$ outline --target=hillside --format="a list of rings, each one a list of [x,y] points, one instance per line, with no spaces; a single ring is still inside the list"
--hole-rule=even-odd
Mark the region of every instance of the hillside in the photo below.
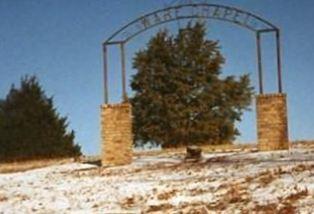
[[[99,168],[93,165],[77,163],[61,164],[22,172],[6,174],[0,174],[0,213],[118,213],[177,213],[181,211],[185,213],[214,213],[218,212],[229,213],[247,213],[251,211],[266,213],[293,213],[297,211],[303,213],[309,213],[314,212],[314,149],[294,148],[290,151],[266,152],[240,152],[204,154],[202,161],[197,163],[185,162],[183,154],[162,153],[154,156],[149,155],[137,156],[132,165],[119,167]]]

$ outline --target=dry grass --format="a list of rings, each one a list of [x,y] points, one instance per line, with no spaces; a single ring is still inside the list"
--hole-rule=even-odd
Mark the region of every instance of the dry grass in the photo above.
[[[191,204],[182,211],[180,212],[170,212],[173,213],[180,213],[197,214],[208,214],[209,212],[208,208],[207,210],[207,205],[205,204]]]
[[[289,195],[284,199],[285,201],[285,202],[289,203],[293,203],[301,199],[302,198],[306,197],[310,194],[309,193],[307,189],[299,190],[298,187],[295,187],[296,190],[298,190],[294,193],[292,193]]]
[[[135,204],[135,200],[134,197],[129,197],[125,198],[125,199],[121,201],[121,206],[125,208],[129,208],[133,206]]]
[[[144,213],[156,212],[159,211],[159,213],[166,213],[166,211],[173,208],[174,206],[169,203],[164,203],[162,204],[154,205],[150,205],[145,211]]]
[[[251,200],[250,197],[251,197],[247,190],[247,188],[243,186],[237,185],[239,184],[233,184],[229,189],[224,198],[227,202],[231,204],[236,203],[246,203],[250,201]]]
[[[254,213],[272,214],[276,213],[279,214],[293,214],[297,213],[296,210],[296,209],[292,204],[288,203],[284,203],[279,205],[280,204],[273,203],[269,203],[271,204],[261,205],[256,205],[252,211],[256,211]]]
[[[259,183],[263,186],[261,187],[265,187],[276,179],[276,177],[270,170],[266,170],[266,171],[259,174],[258,179]]]
[[[173,189],[172,190],[158,194],[157,197],[158,200],[167,200],[175,196],[177,191],[178,190]]]
[[[208,210],[218,212],[216,211],[221,211],[225,210],[228,206],[229,205],[225,202],[221,200],[218,201],[214,203],[211,203],[206,206]]]
[[[3,202],[8,200],[8,199],[5,195],[1,195],[0,193],[0,202]]]
[[[256,205],[254,209],[251,211],[254,211],[258,213],[271,214],[277,213],[277,208],[278,204],[272,203],[268,203],[270,204],[260,205]]]
[[[64,158],[62,159],[52,159],[40,160],[24,161],[8,163],[0,163],[0,173],[8,173],[21,172],[33,169],[46,167],[52,165],[68,163],[75,161],[71,158]]]
[[[314,140],[299,140],[291,142],[292,147],[297,148],[313,149],[314,147]]]
[[[309,195],[308,190],[306,189],[302,190],[298,190],[296,193],[292,193],[283,199],[279,199],[280,201],[280,203],[272,203],[264,205],[256,205],[253,211],[255,211],[259,213],[274,214],[272,213],[285,214],[292,214],[297,213],[296,209],[293,205],[295,202]]]

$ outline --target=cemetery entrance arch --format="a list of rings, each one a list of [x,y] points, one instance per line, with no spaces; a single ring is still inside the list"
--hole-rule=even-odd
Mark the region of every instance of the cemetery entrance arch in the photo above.
[[[270,22],[250,12],[234,7],[224,5],[201,3],[190,3],[177,5],[154,11],[138,18],[127,24],[114,33],[106,40],[102,44],[103,51],[104,93],[104,104],[102,107],[102,127],[103,151],[103,163],[121,164],[131,162],[131,156],[129,155],[132,145],[132,135],[131,108],[129,104],[123,101],[127,101],[126,78],[126,69],[125,54],[126,44],[138,35],[154,27],[170,22],[182,19],[211,19],[225,21],[247,29],[252,32],[256,40],[256,50],[258,82],[258,86],[259,94],[256,99],[257,116],[258,140],[259,149],[263,150],[284,149],[288,148],[288,134],[287,121],[286,96],[283,92],[282,85],[282,78],[280,44],[280,29]],[[261,36],[265,34],[271,34],[275,39],[276,57],[277,69],[276,73],[278,92],[270,94],[264,94],[263,79],[263,69],[261,49]],[[108,46],[119,46],[121,55],[121,81],[123,102],[120,104],[109,104],[109,93],[108,76],[110,73],[108,70]],[[115,158],[115,155],[107,155],[116,149],[120,152],[122,147],[127,148],[121,155],[125,157]],[[123,146],[123,142],[127,142]]]

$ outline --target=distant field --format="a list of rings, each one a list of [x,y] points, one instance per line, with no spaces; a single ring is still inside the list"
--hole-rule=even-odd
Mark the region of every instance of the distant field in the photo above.
[[[256,145],[254,144],[226,144],[222,145],[209,145],[199,146],[201,147],[203,152],[216,152],[218,153],[223,152],[240,151],[256,149]],[[173,148],[168,148],[160,150],[154,150],[154,149],[150,151],[148,150],[142,150],[144,151],[139,150],[135,150],[134,154],[135,156],[146,155],[158,155],[162,154],[179,153],[183,153],[186,151],[186,147],[184,146],[185,147]]]
[[[0,163],[0,173],[10,173],[14,172],[25,171],[33,169],[45,167],[51,165],[69,163],[75,160],[72,158],[67,158],[63,159],[57,159],[39,160],[23,161],[7,163]],[[256,151],[257,145],[255,144],[229,144],[225,145],[209,145],[201,146],[204,153],[222,153],[229,152],[252,151]],[[136,150],[134,152],[134,156],[137,157],[149,155],[161,155],[182,154],[186,152],[186,147],[179,148],[171,148],[160,150],[142,150],[144,151]],[[314,148],[314,141],[304,140],[296,141],[291,144],[294,148]],[[95,156],[85,156],[81,157],[79,161],[83,163],[99,163],[100,159],[99,155]]]
[[[69,163],[74,161],[73,159],[69,158],[63,159],[65,158],[61,159],[54,159],[40,160],[22,161],[7,163],[0,163],[0,173],[6,173],[21,172],[33,169],[45,167],[52,165]]]

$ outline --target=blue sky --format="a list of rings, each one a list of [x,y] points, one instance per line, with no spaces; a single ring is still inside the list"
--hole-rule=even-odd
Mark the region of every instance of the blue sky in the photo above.
[[[170,0],[90,0],[0,0],[0,97],[4,99],[12,83],[18,85],[21,77],[26,74],[33,74],[37,75],[48,96],[53,96],[55,104],[60,114],[68,117],[71,129],[76,130],[76,140],[82,147],[85,154],[97,154],[100,150],[100,106],[103,101],[103,87],[101,43],[120,27],[141,15],[163,7],[165,3],[173,2]],[[281,28],[282,34],[282,54],[284,91],[288,94],[289,132],[290,139],[314,139],[313,125],[314,113],[312,109],[314,105],[314,88],[313,79],[314,55],[313,51],[314,43],[314,29],[312,23],[314,19],[314,1],[308,0],[226,0],[214,1],[207,2],[235,6],[253,12],[265,18]],[[256,53],[254,35],[249,31],[228,23],[212,20],[207,20],[208,39],[219,40],[226,62],[223,71],[223,75],[249,73],[256,88]],[[269,35],[263,38],[263,52],[266,92],[276,92],[274,41]],[[129,78],[134,72],[131,68],[133,54],[140,48],[144,48],[151,35],[161,28],[168,28],[176,32],[176,23],[160,26],[135,38],[127,45],[127,73]],[[110,96],[112,102],[116,102],[120,99],[119,56],[116,49],[110,48],[109,62],[110,76]],[[238,126],[242,134],[236,141],[249,142],[256,140],[255,108],[252,104],[253,111],[245,113],[242,121]]]

